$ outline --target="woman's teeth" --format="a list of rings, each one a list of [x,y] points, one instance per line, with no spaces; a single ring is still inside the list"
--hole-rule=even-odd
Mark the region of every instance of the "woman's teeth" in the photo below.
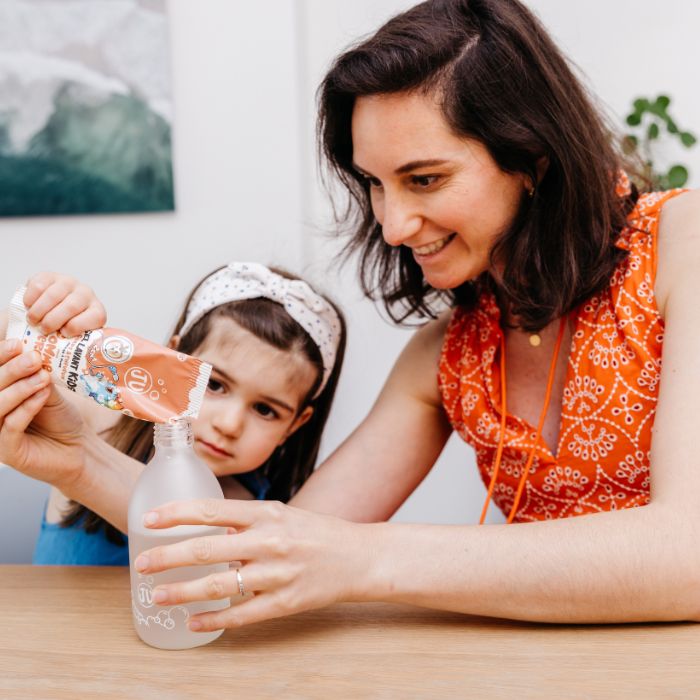
[[[436,253],[443,249],[453,238],[457,234],[453,233],[437,241],[421,247],[417,247],[413,249],[415,254],[422,255],[428,255]]]

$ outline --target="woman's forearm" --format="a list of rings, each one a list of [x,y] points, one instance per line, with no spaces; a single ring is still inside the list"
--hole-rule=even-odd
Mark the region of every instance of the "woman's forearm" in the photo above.
[[[130,495],[134,485],[144,467],[141,463],[125,455],[107,443],[94,433],[90,433],[84,439],[84,462],[76,478],[71,483],[59,486],[66,496],[82,504],[102,517],[123,532],[127,532],[127,514]]]
[[[700,557],[697,552],[697,528],[693,518],[652,506],[563,520],[513,525],[475,526],[437,526],[390,524],[373,525],[374,554],[357,595],[357,599],[399,602],[482,615],[553,623],[594,623],[666,620],[700,620]]]

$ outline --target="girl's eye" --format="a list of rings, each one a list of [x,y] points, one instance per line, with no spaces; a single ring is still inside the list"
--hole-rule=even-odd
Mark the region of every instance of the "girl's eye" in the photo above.
[[[262,417],[268,419],[273,419],[278,417],[278,414],[272,407],[265,403],[260,402],[253,405],[254,410]]]
[[[210,378],[208,384],[207,390],[213,393],[220,393],[225,389],[222,383],[214,379]]]
[[[439,176],[433,175],[413,175],[411,178],[411,183],[416,186],[420,188],[427,188],[434,184],[437,180]]]

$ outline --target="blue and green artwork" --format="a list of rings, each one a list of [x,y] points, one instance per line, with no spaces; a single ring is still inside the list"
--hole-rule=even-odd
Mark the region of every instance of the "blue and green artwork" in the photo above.
[[[165,0],[0,0],[0,217],[72,214],[169,211],[174,209],[171,139],[172,109]]]

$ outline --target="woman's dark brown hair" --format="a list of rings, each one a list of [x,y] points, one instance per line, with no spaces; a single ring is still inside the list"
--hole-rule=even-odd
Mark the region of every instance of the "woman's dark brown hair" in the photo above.
[[[627,254],[614,244],[637,197],[636,189],[623,198],[616,195],[616,183],[623,164],[604,121],[565,59],[534,15],[517,0],[428,0],[391,19],[372,36],[338,57],[320,87],[319,142],[322,154],[351,195],[345,219],[355,230],[345,252],[360,251],[360,279],[366,296],[383,301],[390,318],[399,323],[411,317],[430,318],[443,303],[472,307],[484,285],[496,288],[500,302],[527,331],[537,331],[605,287],[616,265]],[[509,228],[500,235],[491,252],[491,262],[503,263],[503,275],[485,274],[452,290],[435,290],[428,286],[408,247],[391,248],[383,241],[381,228],[372,212],[366,180],[354,169],[350,122],[357,97],[415,91],[439,97],[446,122],[457,135],[481,141],[503,172],[525,174],[537,186],[531,198],[524,191],[520,208]],[[538,162],[547,164],[538,182]]]
[[[263,341],[281,350],[302,353],[317,370],[316,379],[298,408],[300,414],[308,405],[314,408],[311,418],[293,433],[282,445],[278,446],[265,463],[258,468],[270,484],[265,499],[288,501],[312,473],[318,454],[321,438],[331,407],[343,362],[346,342],[346,327],[343,315],[331,301],[325,297],[337,312],[341,327],[335,363],[320,396],[313,398],[322,380],[323,366],[320,350],[307,332],[288,313],[280,303],[264,298],[249,299],[222,304],[207,314],[179,339],[178,349],[188,355],[196,352],[208,335],[213,321],[217,318],[228,318]],[[113,428],[107,432],[106,441],[124,453],[144,463],[150,459],[153,449],[153,424],[122,415]],[[98,515],[81,504],[73,502],[62,521],[63,526],[79,525],[92,534],[104,528],[107,540],[120,545],[126,540],[120,531]],[[186,311],[193,294],[204,280],[200,280],[190,294],[172,335],[177,336],[185,321]],[[299,279],[285,271],[269,268],[288,279]]]

